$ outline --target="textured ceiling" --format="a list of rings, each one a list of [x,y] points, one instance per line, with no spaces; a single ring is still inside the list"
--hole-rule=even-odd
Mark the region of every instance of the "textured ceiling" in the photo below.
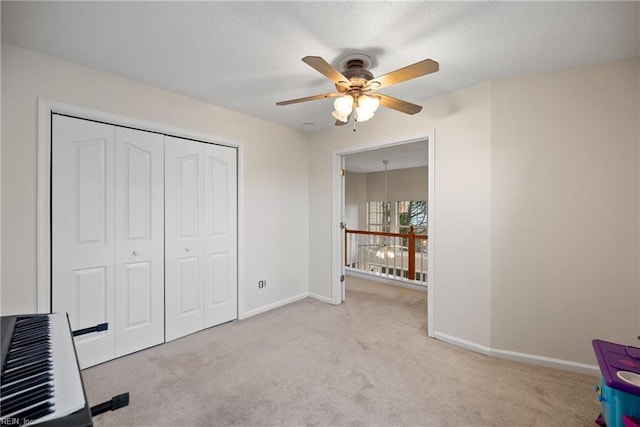
[[[371,70],[376,77],[428,57],[440,62],[440,71],[384,89],[382,93],[417,103],[437,95],[492,79],[639,56],[640,20],[638,2],[321,2],[313,1],[269,2],[16,2],[2,1],[2,41],[64,59],[198,99],[255,117],[310,132],[331,128],[334,123],[331,100],[326,99],[286,106],[275,106],[277,101],[330,92],[335,88],[331,82],[300,60],[307,55],[321,56],[337,68],[343,55],[358,51],[374,58]],[[378,114],[403,114],[398,112],[381,108]]]

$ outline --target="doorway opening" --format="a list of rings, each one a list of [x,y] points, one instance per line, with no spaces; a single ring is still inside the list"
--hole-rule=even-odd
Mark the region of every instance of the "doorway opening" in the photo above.
[[[433,130],[419,138],[393,143],[385,143],[335,151],[333,190],[335,232],[333,236],[333,262],[334,276],[339,278],[332,287],[332,304],[340,304],[348,298],[346,288],[350,282],[362,286],[361,278],[365,283],[376,282],[387,282],[427,294],[424,310],[426,314],[428,335],[433,337],[436,294],[435,281],[435,232],[435,139]]]

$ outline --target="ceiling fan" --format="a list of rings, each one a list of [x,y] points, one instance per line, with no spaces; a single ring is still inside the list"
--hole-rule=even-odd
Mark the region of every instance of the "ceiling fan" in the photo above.
[[[339,71],[322,58],[317,56],[306,56],[301,60],[331,80],[335,85],[337,92],[333,92],[284,101],[277,102],[276,105],[285,105],[327,98],[335,98],[333,115],[336,119],[335,126],[347,124],[351,115],[355,111],[354,123],[366,121],[372,117],[379,105],[394,109],[407,114],[415,114],[421,111],[422,106],[418,105],[376,92],[379,89],[435,72],[439,70],[439,63],[430,59],[426,59],[375,78],[368,69],[371,64],[371,58],[363,54],[351,54],[342,59],[340,66],[344,71]]]

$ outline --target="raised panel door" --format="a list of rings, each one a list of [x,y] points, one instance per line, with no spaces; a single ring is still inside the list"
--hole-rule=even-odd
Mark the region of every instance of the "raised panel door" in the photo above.
[[[237,168],[236,149],[212,144],[202,144],[204,153],[204,220],[203,245],[205,249],[205,265],[203,282],[204,292],[204,326],[208,327],[220,324],[237,318],[237,176]]]
[[[166,280],[165,291],[166,295],[165,308],[165,338],[169,341],[202,329],[204,324],[203,301],[203,247],[202,243],[203,227],[203,209],[202,188],[203,150],[200,144],[172,137],[165,137],[165,272]]]
[[[115,209],[116,213],[115,232],[115,354],[120,356],[164,342],[164,136],[159,134],[117,127],[115,137],[115,172],[116,186]]]
[[[114,358],[114,331],[112,326],[114,321],[114,210],[114,126],[57,115],[52,118],[52,136],[54,141],[52,152],[52,191],[51,198],[52,220],[52,312],[68,312],[72,329],[76,330],[107,322],[110,326],[109,330],[75,337],[75,342],[81,369]]]

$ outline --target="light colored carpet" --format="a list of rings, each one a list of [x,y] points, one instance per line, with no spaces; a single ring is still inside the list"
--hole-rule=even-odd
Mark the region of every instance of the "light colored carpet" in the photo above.
[[[487,357],[426,337],[426,293],[350,278],[347,283],[347,302],[337,307],[309,298],[245,320],[228,323],[82,371],[89,404],[96,404],[128,390],[132,399],[128,407],[97,416],[94,420],[96,426],[215,426],[508,426],[592,426],[600,410],[593,388],[598,380],[594,377]]]

